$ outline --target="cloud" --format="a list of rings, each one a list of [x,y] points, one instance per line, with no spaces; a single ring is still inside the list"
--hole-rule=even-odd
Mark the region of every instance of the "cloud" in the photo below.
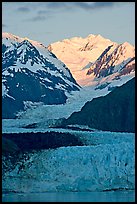
[[[32,16],[27,16],[27,19],[24,21],[28,20],[29,21],[43,21],[56,15],[58,15],[59,12],[75,12],[76,9],[81,9],[86,10],[88,11],[97,9],[110,7],[110,8],[116,5],[122,5],[122,2],[11,2],[15,4],[10,4],[10,9],[13,10],[13,8],[15,13],[17,11],[24,16],[23,14],[29,14]],[[6,5],[9,5],[10,2],[9,1]],[[126,3],[125,1],[124,3]],[[5,5],[5,3],[3,4]]]
[[[7,25],[3,24],[2,25],[3,28],[7,27]]]
[[[24,6],[17,8],[17,11],[26,13],[27,12],[31,11],[30,10],[27,6]]]
[[[38,15],[46,15],[48,18],[49,14],[50,16],[52,12],[46,9],[40,9],[42,10],[38,10]]]
[[[34,17],[29,18],[28,20],[31,21],[43,21],[48,18],[50,18],[56,15],[60,12],[73,12],[78,8],[89,11],[92,10],[109,7],[113,7],[114,5],[118,5],[121,3],[119,2],[21,2],[20,5],[17,1],[16,7],[16,11],[17,11],[23,14],[28,13],[34,14]]]
[[[81,8],[88,10],[102,8],[108,7],[112,7],[117,3],[115,2],[75,2],[75,5]]]
[[[33,17],[29,19],[26,20],[33,21],[42,21],[46,19],[46,16],[36,15],[38,16]]]
[[[72,4],[74,3],[72,2],[46,2],[48,3],[44,5],[47,5],[48,8],[54,9],[63,8],[67,8]]]
[[[36,11],[33,17],[28,19],[30,21],[43,21],[47,19],[52,17],[53,15],[53,13],[45,8],[46,9],[43,8],[42,10],[38,10],[37,13]]]
[[[50,9],[57,9],[61,8],[68,9],[68,8],[75,9],[77,7],[87,10],[96,9],[101,8],[112,7],[118,4],[119,3],[121,2],[47,2],[47,4],[44,4]]]

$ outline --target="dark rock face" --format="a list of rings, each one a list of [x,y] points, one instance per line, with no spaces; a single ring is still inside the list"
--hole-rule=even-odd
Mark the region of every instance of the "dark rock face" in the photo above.
[[[134,63],[130,65],[130,62],[134,61],[135,59],[136,58],[132,58],[129,62],[129,63],[126,64],[120,72],[118,76],[120,76],[128,74],[132,71],[135,71],[135,63]]]
[[[4,137],[2,139],[2,150],[4,154],[5,152],[8,153],[13,153],[19,151],[19,149],[17,145],[11,140]]]
[[[10,46],[7,38],[7,42],[2,44],[2,80],[4,93],[2,99],[2,118],[15,118],[18,111],[23,110],[25,101],[38,102],[43,102],[43,104],[62,104],[66,102],[67,97],[65,92],[69,92],[79,90],[79,86],[76,82],[69,70],[62,62],[57,59],[55,55],[50,52],[45,48],[45,49],[42,53],[34,46],[27,40],[20,42],[13,43],[12,42]]]
[[[39,133],[18,133],[6,134],[2,134],[2,176],[4,180],[5,176],[5,173],[14,169],[19,164],[19,168],[18,172],[24,168],[31,155],[33,155],[33,153],[37,151],[38,152],[45,149],[55,149],[59,147],[74,146],[82,146],[84,145],[82,141],[76,136],[68,133],[52,132],[47,132],[43,133],[37,132]]]
[[[111,48],[113,45],[109,46],[108,46],[100,56],[97,60],[95,66],[94,64],[94,69],[90,68],[87,73],[87,75],[89,75],[94,72],[94,75],[97,76],[101,73],[100,72],[102,65],[108,61],[110,57],[108,54],[108,52]],[[106,69],[105,70],[106,72]]]
[[[17,133],[5,134],[5,132],[2,136],[3,141],[10,141],[10,143],[15,145],[18,147],[17,151],[25,152],[29,152],[33,150],[39,150],[53,148],[51,149],[57,148],[63,146],[82,146],[83,144],[80,139],[76,136],[69,133],[48,132],[43,133],[37,132],[39,133]],[[3,146],[3,150],[5,150],[5,152],[9,152],[5,149],[5,146]],[[10,145],[12,146],[14,145]],[[10,147],[12,148],[14,147]]]
[[[87,102],[81,110],[81,111],[73,113],[64,123],[65,125],[72,124],[76,124],[87,125],[92,128],[109,131],[124,132],[135,132],[135,78],[133,78],[125,84],[120,87],[116,87],[112,92],[105,96],[96,98],[89,102]]]

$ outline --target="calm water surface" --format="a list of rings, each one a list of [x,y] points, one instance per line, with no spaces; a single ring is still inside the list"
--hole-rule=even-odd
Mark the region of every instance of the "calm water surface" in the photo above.
[[[33,193],[23,194],[13,193],[3,194],[2,197],[2,202],[135,202],[135,191],[109,191],[107,192],[55,192],[37,193]]]

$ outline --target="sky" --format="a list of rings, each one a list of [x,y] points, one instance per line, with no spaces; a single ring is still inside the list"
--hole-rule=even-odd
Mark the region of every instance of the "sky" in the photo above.
[[[2,2],[2,31],[11,33],[20,37],[26,37],[32,40],[35,40],[42,43],[47,46],[51,43],[68,38],[76,37],[81,37],[86,38],[90,33],[95,35],[99,34],[106,38],[118,43],[122,43],[126,41],[135,46],[135,2],[130,2]]]

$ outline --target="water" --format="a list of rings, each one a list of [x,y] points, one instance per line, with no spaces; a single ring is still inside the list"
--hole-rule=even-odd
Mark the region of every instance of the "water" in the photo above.
[[[135,202],[135,191],[110,191],[106,192],[55,192],[33,193],[23,194],[13,193],[3,194],[2,198],[2,202]]]

